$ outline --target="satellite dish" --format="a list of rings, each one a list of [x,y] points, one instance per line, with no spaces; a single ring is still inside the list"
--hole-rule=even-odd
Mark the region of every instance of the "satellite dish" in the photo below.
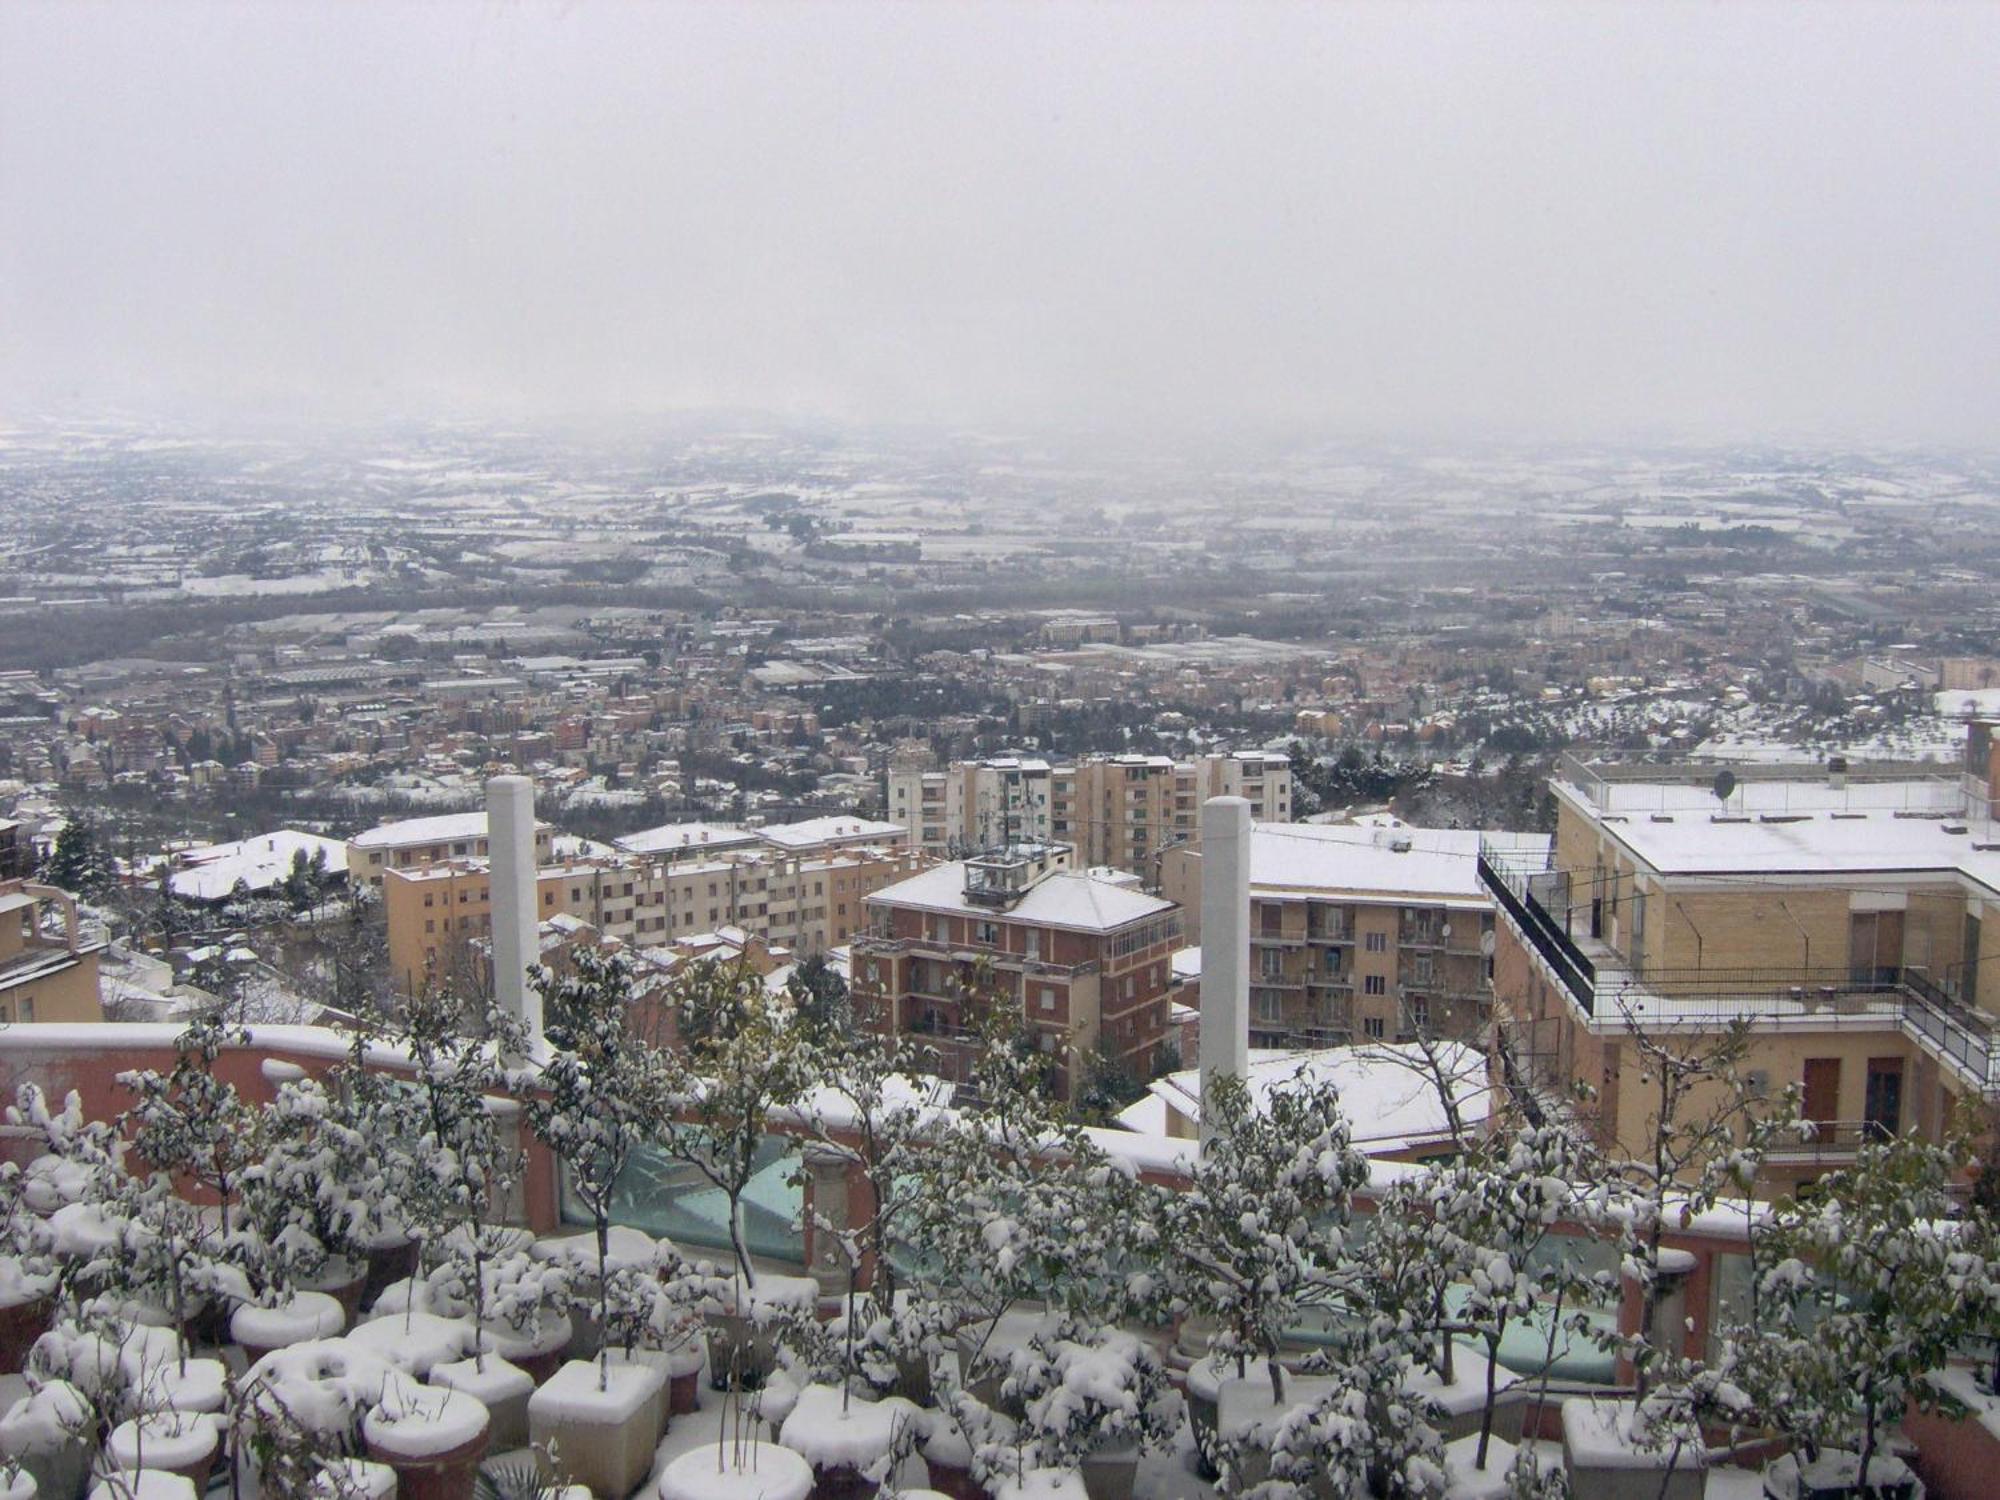
[[[1713,792],[1718,801],[1727,802],[1737,788],[1737,778],[1732,770],[1725,768],[1717,773],[1712,785]]]

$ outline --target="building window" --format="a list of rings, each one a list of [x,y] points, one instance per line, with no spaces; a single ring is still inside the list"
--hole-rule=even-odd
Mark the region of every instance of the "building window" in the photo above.
[[[1386,952],[1386,934],[1380,931],[1370,931],[1365,938],[1365,950],[1371,952]]]
[[[1412,1028],[1418,1031],[1429,1031],[1430,1015],[1427,997],[1415,996],[1408,999],[1407,1004],[1409,1018]]]
[[[1264,978],[1277,978],[1282,976],[1284,956],[1282,950],[1270,948],[1259,949],[1260,971]]]
[[[1257,993],[1257,1017],[1260,1022],[1276,1024],[1282,1022],[1282,997],[1278,992],[1260,989]]]
[[[1384,1038],[1385,1032],[1385,1024],[1382,1018],[1374,1016],[1364,1018],[1363,1024],[1365,1037],[1370,1040],[1380,1040]]]
[[[1040,1001],[1041,1009],[1046,1012],[1055,1010],[1056,994],[1053,988],[1043,987],[1040,993]]]
[[[1364,994],[1372,996],[1386,995],[1386,980],[1384,976],[1375,974],[1364,976]]]

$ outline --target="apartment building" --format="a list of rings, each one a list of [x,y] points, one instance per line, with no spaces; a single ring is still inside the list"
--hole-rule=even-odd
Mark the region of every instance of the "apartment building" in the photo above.
[[[347,867],[351,881],[381,885],[386,871],[417,868],[450,860],[483,859],[488,856],[487,815],[483,810],[402,820],[377,826],[352,838],[347,844]],[[552,857],[554,829],[538,822],[535,835],[538,858],[545,862]]]
[[[1476,1042],[1483,1039],[1491,1008],[1490,960],[1495,903],[1477,875],[1482,835],[1474,831],[1425,829],[1386,819],[1356,824],[1253,824],[1249,866],[1251,894],[1250,1023],[1252,1047],[1321,1047],[1352,1042],[1401,1042],[1425,1034]],[[1175,847],[1162,860],[1161,893],[1182,906],[1191,941],[1200,941],[1200,850]],[[1484,838],[1528,861],[1545,861],[1551,840],[1545,835],[1491,834]]]
[[[866,921],[865,896],[910,875],[923,861],[910,851],[856,848],[803,857],[768,849],[728,850],[712,856],[667,861],[629,856],[580,858],[544,865],[538,872],[538,913],[543,920],[558,916],[584,921],[607,936],[644,950],[732,927],[805,956],[846,944]],[[428,973],[449,974],[483,988],[484,944],[491,928],[487,861],[465,857],[418,868],[386,870],[382,883],[392,981],[412,993]]]
[[[0,881],[0,1025],[37,1022],[96,1022],[102,1020],[99,968],[104,943],[83,933],[74,896],[52,887],[17,879]]]
[[[1002,757],[954,764],[942,770],[891,768],[887,782],[889,818],[910,828],[920,848],[944,858],[1015,841],[1067,843],[1075,849],[1078,863],[1119,868],[1157,885],[1162,850],[1199,841],[1199,805],[1211,795],[1243,796],[1251,802],[1253,819],[1287,823],[1292,815],[1292,772],[1287,755],[1250,750],[1177,761],[1167,756],[1113,755],[1060,764],[1034,758]]]
[[[1813,1135],[1776,1155],[1768,1169],[1775,1186],[1793,1185],[1848,1160],[1867,1137],[1913,1129],[1935,1139],[1961,1104],[2000,1100],[2000,963],[1991,952],[2000,920],[2000,833],[1992,791],[2000,767],[1991,722],[1972,724],[1962,768],[1681,767],[1564,763],[1553,782],[1559,822],[1550,858],[1540,863],[1487,847],[1480,871],[1499,908],[1494,987],[1501,1019],[1498,1064],[1507,1079],[1548,1098],[1582,1081],[1596,1093],[1588,1113],[1604,1144],[1631,1151],[1650,1138],[1652,1114],[1634,1051],[1638,1030],[1692,1046],[1740,1019],[1750,1025],[1751,1051],[1743,1077],[1754,1096],[1798,1085]],[[1691,1106],[1702,1111],[1719,1101],[1714,1087]]]
[[[1171,959],[1180,942],[1178,912],[1172,903],[1139,890],[1135,878],[1064,869],[1065,850],[1045,845],[1018,845],[969,859],[942,864],[868,896],[869,927],[852,945],[852,991],[857,1014],[878,1028],[919,1035],[933,1048],[938,1074],[957,1083],[967,1079],[981,1044],[982,1006],[997,1003],[1017,1010],[1039,1046],[1054,1062],[1057,1092],[1067,1099],[1099,1052],[1142,1080],[1152,1075],[1169,1034]]]

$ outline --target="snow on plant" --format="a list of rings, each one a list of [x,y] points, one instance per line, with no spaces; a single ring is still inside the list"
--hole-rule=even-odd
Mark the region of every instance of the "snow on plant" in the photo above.
[[[1633,1366],[1637,1412],[1656,1383],[1665,1379],[1690,1396],[1692,1370],[1682,1356],[1659,1349],[1656,1334],[1663,1237],[1673,1222],[1683,1226],[1726,1194],[1747,1195],[1773,1135],[1789,1123],[1796,1100],[1789,1092],[1770,1102],[1760,1100],[1739,1075],[1750,1048],[1749,1022],[1740,1018],[1719,1034],[1657,1035],[1621,1000],[1626,1028],[1637,1062],[1632,1084],[1647,1101],[1646,1134],[1638,1154],[1605,1164],[1619,1189],[1617,1217],[1622,1229],[1622,1272],[1641,1288],[1640,1315],[1635,1333],[1618,1341],[1618,1349]]]
[[[1179,1426],[1180,1404],[1168,1382],[1165,1366],[1151,1345],[1120,1329],[1096,1328],[1081,1337],[1057,1337],[1037,1333],[1023,1349],[1012,1351],[1003,1390],[1026,1409],[1021,1434],[1036,1447],[1039,1463],[1047,1467],[1072,1467],[1100,1448],[1130,1441],[1143,1448],[1169,1444]]]
[[[140,1157],[157,1169],[185,1177],[218,1194],[225,1236],[233,1230],[236,1201],[244,1172],[262,1156],[260,1111],[242,1098],[235,1086],[217,1076],[214,1066],[225,1047],[248,1045],[249,1033],[211,1014],[198,1017],[175,1040],[176,1063],[165,1076],[154,1070],[135,1070],[119,1074],[119,1082],[139,1097],[122,1119],[131,1129],[133,1146]]]
[[[114,1125],[85,1118],[78,1093],[70,1091],[60,1108],[52,1108],[41,1087],[26,1082],[5,1112],[8,1124],[38,1132],[47,1152],[23,1170],[13,1165],[0,1182],[0,1206],[6,1238],[0,1247],[36,1270],[54,1270],[62,1291],[74,1305],[81,1293],[116,1281],[123,1271],[118,1242],[123,1217],[117,1203],[126,1183],[123,1142]]]
[[[377,1222],[372,1184],[379,1180],[375,1142],[347,1114],[343,1101],[317,1080],[308,1078],[281,1083],[273,1101],[263,1112],[264,1156],[241,1173],[243,1217],[262,1253],[254,1272],[268,1294],[281,1296],[325,1270],[331,1261],[362,1258]]]
[[[924,1059],[909,1038],[822,1025],[807,1032],[807,1069],[819,1083],[799,1100],[792,1114],[811,1134],[814,1147],[853,1168],[867,1190],[857,1223],[853,1194],[848,1194],[840,1223],[815,1210],[812,1228],[837,1247],[847,1274],[846,1309],[837,1323],[846,1340],[845,1371],[865,1379],[880,1394],[896,1387],[905,1361],[925,1363],[942,1350],[946,1319],[934,1309],[913,1308],[914,1298],[898,1299],[891,1247],[898,1230],[926,1188],[918,1165],[923,1141],[940,1112],[936,1102],[942,1086],[920,1076]],[[859,1291],[864,1268],[868,1268],[876,1300],[865,1308]],[[801,1160],[800,1181],[810,1180],[809,1159]]]
[[[600,1327],[608,1323],[610,1309],[609,1240],[611,1209],[618,1180],[636,1150],[654,1138],[672,1099],[662,1055],[635,1036],[626,1023],[632,974],[623,954],[580,947],[571,954],[571,970],[560,977],[539,965],[530,975],[543,1003],[551,1056],[528,1084],[523,1103],[531,1129],[568,1168],[568,1187],[591,1215],[595,1236]],[[599,1355],[599,1388],[608,1389],[611,1346],[606,1342]]]
[[[1349,1496],[1375,1493],[1385,1500],[1426,1500],[1445,1489],[1443,1425],[1444,1411],[1436,1400],[1412,1384],[1417,1369],[1410,1330],[1378,1318],[1341,1340],[1336,1354],[1313,1363],[1314,1371],[1332,1383],[1311,1401],[1296,1406],[1282,1418],[1270,1443],[1270,1473],[1308,1492]],[[1236,1473],[1244,1455],[1223,1443],[1222,1466],[1226,1477]]]
[[[1420,1180],[1423,1204],[1438,1231],[1429,1242],[1435,1254],[1464,1268],[1464,1297],[1443,1331],[1479,1339],[1487,1356],[1486,1389],[1474,1466],[1485,1469],[1497,1400],[1498,1351],[1510,1326],[1539,1314],[1549,1320],[1551,1341],[1566,1317],[1577,1332],[1583,1332],[1582,1308],[1611,1297],[1616,1289],[1608,1277],[1588,1273],[1575,1253],[1582,1241],[1554,1233],[1560,1220],[1591,1222],[1604,1214],[1608,1189],[1590,1184],[1588,1151],[1567,1127],[1547,1124],[1493,1139],[1480,1151],[1427,1169]]]
[[[485,1327],[488,1289],[520,1282],[520,1269],[495,1279],[490,1263],[513,1237],[492,1232],[525,1170],[525,1158],[514,1132],[495,1116],[495,1103],[509,1083],[500,1058],[521,1055],[525,1043],[519,1023],[489,1002],[471,1016],[456,997],[427,985],[405,1005],[398,1039],[415,1066],[414,1086],[383,1088],[356,1081],[357,1095],[376,1122],[402,1127],[400,1161],[384,1174],[398,1210],[418,1232],[431,1257],[441,1256],[465,1291],[466,1314]],[[485,1033],[484,1039],[466,1035],[468,1020]],[[531,1303],[519,1302],[515,1315],[528,1315]],[[483,1370],[484,1343],[474,1356]]]
[[[1349,1128],[1333,1086],[1301,1079],[1254,1101],[1242,1080],[1227,1075],[1206,1083],[1203,1107],[1210,1129],[1184,1191],[1166,1196],[1161,1209],[1160,1256],[1174,1310],[1217,1319],[1212,1353],[1235,1360],[1241,1375],[1251,1359],[1265,1360],[1275,1400],[1283,1394],[1278,1352],[1284,1334],[1307,1310],[1350,1303],[1355,1286],[1347,1228],[1354,1192],[1368,1181],[1367,1161],[1351,1147]]]
[[[1942,1366],[1968,1337],[1989,1331],[2000,1308],[2000,1271],[1993,1220],[1976,1205],[1961,1217],[1953,1189],[1969,1159],[1963,1137],[1938,1146],[1911,1135],[1863,1145],[1853,1166],[1823,1175],[1811,1196],[1782,1200],[1753,1241],[1761,1268],[1758,1278],[1759,1324],[1730,1331],[1737,1381],[1764,1418],[1787,1434],[1810,1460],[1829,1447],[1856,1450],[1864,1480],[1884,1435],[1910,1402],[1926,1407],[1943,1404],[1925,1374]]]
[[[668,990],[683,1046],[666,1061],[666,1083],[675,1118],[657,1142],[661,1153],[692,1168],[724,1196],[735,1271],[745,1288],[754,1288],[755,1278],[742,1220],[743,1195],[760,1168],[759,1153],[773,1113],[790,1110],[812,1083],[812,1052],[803,1033],[791,1025],[765,990],[761,976],[744,964],[726,965],[702,959],[673,975]]]
[[[1020,1302],[1044,1302],[1064,1332],[1110,1323],[1157,1306],[1161,1281],[1150,1265],[1159,1232],[1154,1190],[1139,1182],[1129,1164],[1104,1153],[1081,1126],[1057,1112],[1044,1085],[1042,1059],[1029,1045],[1017,1013],[1003,1003],[989,1008],[982,1020],[982,1048],[973,1068],[967,1106],[938,1120],[911,1157],[919,1188],[909,1214],[909,1236],[916,1255],[911,1277],[923,1295],[976,1319],[996,1320]]]

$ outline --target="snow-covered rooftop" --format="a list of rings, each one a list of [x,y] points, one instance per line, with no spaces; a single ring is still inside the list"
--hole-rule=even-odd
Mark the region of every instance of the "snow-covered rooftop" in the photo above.
[[[169,874],[168,885],[173,895],[195,901],[224,900],[240,881],[252,892],[267,890],[287,878],[297,854],[303,852],[308,862],[323,853],[329,872],[346,874],[346,848],[340,841],[294,830],[280,830],[248,839],[187,849],[179,855],[183,867]]]
[[[382,824],[357,835],[352,842],[356,848],[390,848],[457,840],[484,839],[487,835],[487,813],[480,811],[436,815]]]
[[[764,842],[778,848],[789,850],[814,849],[832,842],[885,841],[903,838],[908,832],[904,825],[849,816],[827,816],[793,823],[767,826],[757,832]]]
[[[1491,902],[1476,876],[1481,837],[1536,864],[1544,863],[1551,842],[1547,835],[1428,829],[1392,822],[1378,825],[1258,824],[1252,829],[1250,881],[1256,893],[1409,897],[1433,905],[1487,906]]]
[[[628,834],[613,841],[619,849],[638,854],[675,853],[691,850],[717,850],[753,847],[760,841],[758,832],[735,827],[699,822],[664,825]]]
[[[1262,1108],[1271,1096],[1290,1087],[1331,1085],[1338,1089],[1342,1112],[1350,1123],[1353,1145],[1365,1154],[1383,1154],[1450,1138],[1446,1111],[1417,1044],[1376,1044],[1306,1051],[1253,1049],[1247,1080],[1253,1105]],[[1487,1116],[1489,1092],[1485,1057],[1478,1049],[1456,1043],[1439,1043],[1435,1051],[1439,1071],[1452,1080],[1462,1124],[1477,1128]],[[1201,1080],[1198,1068],[1167,1074],[1150,1084],[1148,1093],[1190,1122],[1200,1117]]]
[[[1041,876],[1016,902],[1002,910],[966,898],[966,863],[958,861],[940,865],[867,896],[869,906],[910,908],[941,913],[1005,918],[1012,921],[1085,932],[1105,932],[1174,911],[1174,903],[1079,872],[1059,871]]]

